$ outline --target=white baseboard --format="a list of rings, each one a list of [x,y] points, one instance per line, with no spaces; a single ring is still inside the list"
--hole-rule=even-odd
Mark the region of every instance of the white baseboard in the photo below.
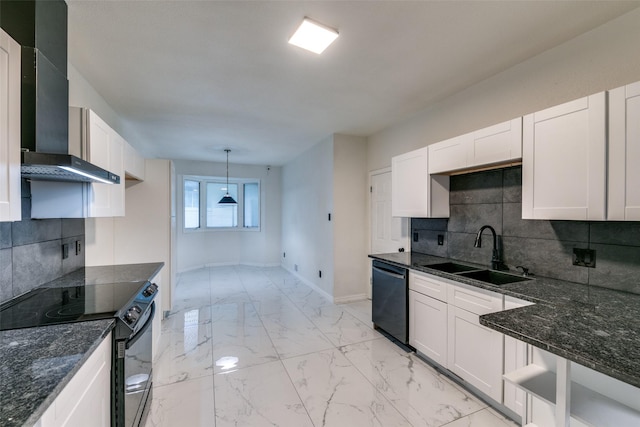
[[[279,267],[282,265],[279,263],[241,263],[225,262],[223,263],[209,263],[202,265],[189,267],[176,273],[179,274],[204,268],[214,267],[235,266],[239,266],[262,267],[266,268],[273,267]]]
[[[297,272],[288,268],[287,266],[281,265],[282,268],[286,270],[312,289],[317,292],[330,302],[333,302],[334,300],[332,296],[324,290],[320,288],[312,282],[302,276]]]
[[[334,303],[337,304],[342,304],[360,301],[366,300],[368,299],[367,294],[363,293],[362,294],[358,294],[345,296],[341,297],[334,297]]]

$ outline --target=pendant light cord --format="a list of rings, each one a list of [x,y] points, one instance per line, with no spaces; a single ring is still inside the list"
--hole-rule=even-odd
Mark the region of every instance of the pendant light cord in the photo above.
[[[229,161],[228,161],[230,149],[225,149],[226,155],[226,183],[227,189],[226,194],[229,195],[229,176],[228,172],[229,168]]]

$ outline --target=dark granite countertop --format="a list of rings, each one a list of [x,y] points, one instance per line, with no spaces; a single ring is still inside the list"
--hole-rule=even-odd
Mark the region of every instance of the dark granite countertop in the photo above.
[[[164,265],[163,261],[155,263],[129,264],[103,266],[85,267],[77,270],[52,281],[42,285],[41,287],[63,287],[89,285],[94,285],[120,283],[127,283],[140,282],[141,284],[155,277],[160,271]]]
[[[112,329],[115,323],[114,319],[102,320],[5,331],[0,331],[0,425],[4,427],[17,426],[32,426],[37,422],[61,391]]]
[[[445,258],[415,253],[370,254],[371,258],[485,289],[536,303],[530,306],[479,316],[481,324],[545,350],[637,387],[640,387],[640,295],[558,280],[534,276],[532,280],[497,286],[428,268],[427,265],[450,261],[485,269],[490,267]]]
[[[5,331],[0,331],[0,426],[30,426],[36,423],[73,376],[113,328],[115,324],[115,319],[106,319]],[[89,267],[82,268],[41,286],[43,287],[59,287],[131,282],[145,282],[156,276],[165,263],[152,263]]]

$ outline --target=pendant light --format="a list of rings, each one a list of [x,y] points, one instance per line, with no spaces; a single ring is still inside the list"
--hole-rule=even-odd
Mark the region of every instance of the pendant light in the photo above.
[[[224,151],[225,151],[227,156],[226,165],[226,194],[222,197],[218,203],[219,204],[228,204],[233,205],[238,203],[230,196],[229,191],[229,172],[228,174],[229,166],[229,155],[230,149],[225,149]]]

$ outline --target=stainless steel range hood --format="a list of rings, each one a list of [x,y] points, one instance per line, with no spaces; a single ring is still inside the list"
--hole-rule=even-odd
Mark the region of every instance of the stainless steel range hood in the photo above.
[[[69,149],[69,104],[67,70],[67,5],[64,0],[2,0],[2,12],[0,19],[3,29],[22,45],[21,125],[22,176],[31,180],[63,181],[117,184],[120,180],[119,176],[72,155],[73,151]]]
[[[23,152],[21,169],[22,177],[34,180],[78,182],[89,182],[111,184],[119,184],[121,180],[119,176],[70,154],[57,154],[45,153]]]

